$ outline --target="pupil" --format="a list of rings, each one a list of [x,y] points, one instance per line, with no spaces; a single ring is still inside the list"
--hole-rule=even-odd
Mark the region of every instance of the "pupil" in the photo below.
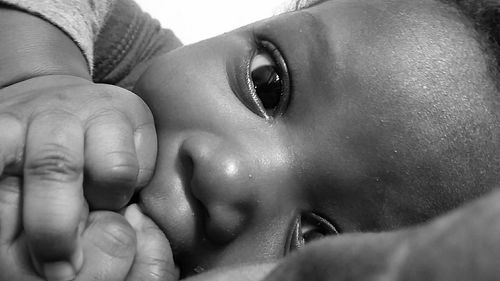
[[[276,108],[279,104],[281,98],[282,92],[282,83],[280,77],[277,72],[273,65],[265,65],[253,70],[251,74],[255,90],[257,95],[261,101],[265,109],[272,109]]]
[[[315,231],[310,231],[303,234],[303,238],[305,242],[309,242],[320,239],[324,237],[325,237],[325,235],[319,232]]]

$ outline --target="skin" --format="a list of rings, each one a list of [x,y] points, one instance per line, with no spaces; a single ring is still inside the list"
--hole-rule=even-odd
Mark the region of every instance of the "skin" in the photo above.
[[[104,163],[102,168],[85,172],[104,184],[85,193],[90,204],[111,210],[122,206],[133,190],[149,179],[136,175],[150,166],[153,145],[97,129],[81,132],[75,123],[109,127],[142,125],[118,117],[149,116],[143,104],[117,88],[89,83],[78,48],[61,32],[39,19],[28,29],[26,18],[2,14],[1,21],[24,20],[4,30],[23,40],[2,40],[1,60],[22,68],[3,67],[2,85],[16,85],[2,89],[2,112],[3,138],[4,173],[0,181],[0,253],[1,279],[39,280],[36,271],[54,280],[61,276],[33,265],[49,263],[71,262],[78,280],[177,280],[169,247],[171,243],[183,276],[207,269],[281,258],[297,218],[303,230],[321,231],[320,227],[300,217],[301,212],[313,211],[335,223],[342,233],[387,230],[423,221],[489,190],[490,183],[499,181],[494,170],[498,136],[492,102],[496,92],[487,74],[486,58],[457,14],[431,1],[331,1],[306,11],[280,16],[180,50],[162,58],[147,72],[136,88],[154,110],[160,139],[159,165],[152,183],[141,192],[141,206],[169,238],[168,242],[153,222],[141,214],[135,205],[130,206],[123,217],[113,212],[88,212],[82,199],[81,169]],[[308,264],[334,270],[315,278],[343,277],[336,268],[355,275],[373,269],[373,264],[394,266],[393,252],[400,253],[399,242],[422,240],[429,249],[439,249],[443,242],[431,239],[436,232],[460,245],[469,245],[468,240],[495,242],[495,218],[499,217],[492,197],[453,221],[444,216],[435,225],[378,236],[375,240],[368,235],[343,235],[341,239],[328,239],[284,260],[268,280],[277,280],[289,273],[300,279],[310,274],[302,261],[317,261]],[[277,117],[265,119],[251,112],[243,81],[245,66],[257,49],[254,34],[275,44],[284,57],[292,82],[291,102]],[[215,271],[195,277],[200,280],[226,280],[259,278],[272,270],[272,264]],[[417,270],[420,263],[432,272],[441,272],[437,262],[430,263],[426,252],[410,250],[415,256],[395,265]],[[110,178],[102,171],[116,171],[106,152],[125,151],[120,167],[138,167]],[[110,100],[118,112],[116,122],[96,121]],[[24,49],[25,64],[18,64],[10,50],[19,50],[17,46],[49,46],[47,55],[42,48]],[[111,146],[91,145],[80,137],[95,134],[94,138]],[[457,256],[457,247],[451,247],[436,262]],[[40,166],[32,164],[61,155],[69,156]],[[135,178],[137,182],[123,189],[122,176]],[[32,153],[43,146],[58,147],[47,154]],[[64,57],[49,68],[42,59]],[[35,35],[49,31],[54,36],[23,36],[36,29]],[[474,246],[476,256],[490,256],[486,251]],[[73,221],[53,220],[54,213]],[[462,250],[460,257],[470,257],[471,249]],[[84,251],[84,262],[80,264],[78,252]],[[494,258],[496,248],[487,247]],[[138,159],[127,157],[133,154],[134,146]],[[12,153],[27,150],[27,156]],[[489,217],[477,211],[490,210]]]
[[[296,254],[284,259],[272,273],[266,276],[265,281],[284,280],[386,280],[390,281],[403,280],[496,280],[500,273],[496,263],[499,251],[498,241],[500,210],[498,203],[500,193],[496,191],[422,225],[395,231],[379,233],[360,233],[325,239],[312,243]]]
[[[132,93],[116,86],[92,83],[85,60],[76,44],[63,32],[49,23],[35,16],[0,5],[0,92],[0,234],[0,280],[40,280],[41,276],[47,280],[137,280],[155,280],[176,279],[169,245],[162,232],[148,219],[139,213],[137,207],[129,206],[124,215],[95,209],[116,210],[126,206],[134,191],[148,182],[153,171],[156,155],[156,136],[151,113],[142,100]],[[83,189],[85,172],[85,199]]]
[[[275,17],[196,44],[178,49],[159,58],[142,76],[135,90],[151,108],[155,119],[159,145],[156,171],[151,182],[140,194],[140,207],[164,231],[172,246],[175,259],[183,275],[218,267],[276,259],[284,256],[294,221],[304,212],[314,212],[333,223],[343,232],[374,231],[389,230],[425,221],[486,192],[499,177],[493,170],[498,152],[498,135],[492,103],[496,90],[488,74],[487,59],[472,36],[472,32],[455,11],[433,1],[332,0],[304,10]],[[276,45],[288,68],[291,83],[290,102],[281,114],[266,119],[249,110],[256,105],[244,101],[249,92],[244,83],[246,67],[263,38]]]

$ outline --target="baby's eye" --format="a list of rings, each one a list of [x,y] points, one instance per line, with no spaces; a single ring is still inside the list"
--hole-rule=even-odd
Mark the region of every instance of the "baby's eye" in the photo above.
[[[302,212],[295,220],[286,247],[285,252],[288,253],[292,251],[296,250],[302,247],[306,244],[313,241],[332,235],[338,235],[339,233],[338,229],[334,225],[324,218],[314,213],[310,212]]]
[[[289,78],[287,68],[284,60],[278,49],[274,45],[267,41],[263,41],[259,43],[261,46],[258,51],[253,57],[249,66],[249,80],[252,99],[257,105],[258,114],[266,119],[270,119],[284,113],[289,99]]]

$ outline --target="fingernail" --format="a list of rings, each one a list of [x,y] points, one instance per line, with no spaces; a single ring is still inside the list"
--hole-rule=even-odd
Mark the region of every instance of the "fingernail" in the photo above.
[[[140,230],[142,225],[142,214],[139,210],[138,206],[135,204],[128,206],[125,212],[124,217],[125,217],[132,227],[136,230]]]
[[[74,257],[73,261],[75,266],[75,272],[79,272],[83,266],[84,258],[83,251],[80,247]]]
[[[44,274],[47,281],[69,281],[74,279],[76,275],[75,271],[73,267],[70,263],[66,262],[55,262],[51,263],[48,263],[43,265]]]

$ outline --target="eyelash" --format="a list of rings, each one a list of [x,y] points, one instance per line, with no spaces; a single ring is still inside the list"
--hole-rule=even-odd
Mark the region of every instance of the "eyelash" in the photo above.
[[[286,243],[285,254],[292,252],[301,248],[306,244],[312,241],[328,236],[335,235],[339,235],[340,233],[339,229],[332,223],[327,220],[323,217],[313,212],[302,212],[296,216],[293,222],[289,236]],[[303,231],[303,226],[311,228],[307,231]]]
[[[255,113],[266,120],[271,121],[275,118],[282,115],[286,111],[290,98],[290,79],[287,65],[284,58],[278,48],[274,44],[267,40],[262,40],[256,39],[256,49],[247,64],[246,78],[247,88],[249,92],[250,99],[254,104],[247,107]],[[254,77],[254,71],[255,72],[263,67],[252,70],[252,65],[255,59],[259,57],[266,59],[267,58],[272,60],[273,65],[266,65],[272,67],[272,70],[276,72],[277,77],[276,76],[271,77],[266,76],[269,83],[271,78],[275,78],[272,82],[276,82],[276,77],[280,86],[279,101],[276,106],[270,109],[266,108],[263,101],[258,92],[258,85],[256,85],[254,79],[260,78],[262,77]],[[268,84],[267,86],[273,86]]]

